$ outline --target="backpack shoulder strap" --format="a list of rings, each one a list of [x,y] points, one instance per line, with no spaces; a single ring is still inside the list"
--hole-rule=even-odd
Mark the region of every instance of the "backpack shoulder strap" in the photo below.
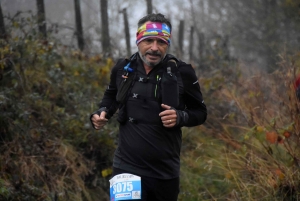
[[[166,57],[167,60],[172,60],[172,59],[176,61],[177,62],[178,62],[181,60],[175,57],[175,56],[171,54],[167,54]]]
[[[123,68],[128,65],[129,65],[129,63],[135,60],[137,56],[135,55],[138,53],[133,54],[130,58],[119,58],[116,63],[117,68]]]
[[[164,65],[164,71],[168,71],[168,68],[171,67],[171,69],[172,73],[176,73],[175,74],[178,72],[178,68],[179,66],[180,60],[175,57],[175,56],[171,54],[167,54],[165,59],[166,61],[166,65]]]
[[[116,99],[118,102],[124,104],[126,101],[131,88],[132,87],[135,80],[135,69],[132,68],[130,63],[136,59],[136,54],[138,53],[136,53],[129,58],[131,59],[125,59],[126,63],[122,65],[123,69],[122,82],[120,83],[117,94]]]

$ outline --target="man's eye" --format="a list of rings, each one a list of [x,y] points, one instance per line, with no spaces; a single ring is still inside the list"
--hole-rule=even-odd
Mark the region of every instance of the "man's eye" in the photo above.
[[[161,40],[158,40],[158,43],[163,44],[165,44],[165,41]]]
[[[145,41],[149,43],[153,42],[153,39],[149,38],[150,39],[145,39]]]

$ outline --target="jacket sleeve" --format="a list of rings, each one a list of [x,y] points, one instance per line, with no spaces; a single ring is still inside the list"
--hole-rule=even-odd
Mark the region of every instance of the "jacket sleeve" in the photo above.
[[[105,108],[105,110],[107,113],[106,118],[110,119],[117,110],[119,105],[120,104],[116,101],[116,97],[118,90],[118,76],[122,76],[121,75],[123,71],[123,67],[126,63],[126,60],[124,59],[120,59],[114,67],[112,68],[110,76],[110,82],[108,86],[100,103],[98,104],[100,109]]]
[[[190,127],[199,125],[204,123],[207,117],[207,109],[203,99],[201,91],[199,82],[194,70],[191,65],[183,63],[179,66],[179,68],[178,69],[181,75],[182,80],[184,87],[184,91],[183,100],[185,104],[185,107],[184,112],[186,112],[188,116],[188,118],[186,122],[185,122],[183,126],[185,126]]]

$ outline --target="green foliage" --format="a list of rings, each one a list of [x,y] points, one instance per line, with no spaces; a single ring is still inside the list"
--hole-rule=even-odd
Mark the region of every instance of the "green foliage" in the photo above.
[[[45,40],[38,37],[34,30],[35,26],[31,19],[15,18],[10,21],[10,37],[0,41],[0,133],[1,137],[0,144],[0,196],[1,200],[65,200],[86,200],[103,199],[94,195],[93,188],[98,192],[107,188],[107,178],[103,177],[101,171],[111,166],[111,156],[114,149],[114,137],[116,129],[113,122],[99,133],[90,127],[89,116],[96,108],[95,102],[100,100],[109,78],[109,71],[114,62],[110,59],[102,59],[101,55],[88,55],[60,44],[59,41],[49,38]],[[108,196],[103,190],[102,197]]]
[[[0,180],[0,196],[5,197],[3,198],[7,198],[7,196],[9,193],[9,191],[5,184],[5,181],[1,179]]]
[[[241,69],[231,72],[239,72],[226,76],[222,82],[217,71],[208,73],[202,79],[202,88],[209,113],[207,122],[198,128],[185,130],[182,154],[181,189],[180,200],[190,201],[203,200],[299,200],[300,184],[299,159],[300,155],[299,142],[300,125],[299,118],[299,102],[295,96],[295,91],[293,83],[299,71],[299,53],[292,56],[280,56],[281,61],[278,65],[278,70],[271,74],[256,73],[250,77],[246,77],[239,73]]]
[[[17,17],[9,21],[9,38],[0,42],[0,200],[75,200],[107,200],[108,177],[111,173],[111,157],[115,147],[114,143],[117,132],[117,124],[114,117],[105,128],[99,132],[91,128],[89,120],[90,113],[97,109],[95,103],[100,100],[109,78],[109,71],[113,64],[112,59],[104,59],[99,55],[87,55],[82,52],[62,45],[56,40],[52,39],[50,33],[48,40],[40,39],[35,31],[36,23],[30,18]],[[300,184],[299,164],[300,156],[299,144],[300,138],[299,103],[295,97],[293,81],[299,70],[300,59],[299,55],[281,57],[276,71],[271,74],[255,74],[250,78],[242,75],[246,71],[220,49],[215,48],[216,54],[205,60],[211,67],[201,74],[201,86],[208,109],[208,120],[204,125],[183,130],[181,185],[179,200],[189,201],[208,200],[299,200]]]

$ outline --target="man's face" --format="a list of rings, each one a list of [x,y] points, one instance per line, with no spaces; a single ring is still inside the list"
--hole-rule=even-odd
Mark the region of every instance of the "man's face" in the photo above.
[[[138,44],[139,54],[141,58],[146,65],[150,67],[153,67],[160,63],[164,58],[166,55],[168,48],[168,44],[164,41],[163,40],[158,38],[152,37],[153,38],[148,38],[142,41]]]

